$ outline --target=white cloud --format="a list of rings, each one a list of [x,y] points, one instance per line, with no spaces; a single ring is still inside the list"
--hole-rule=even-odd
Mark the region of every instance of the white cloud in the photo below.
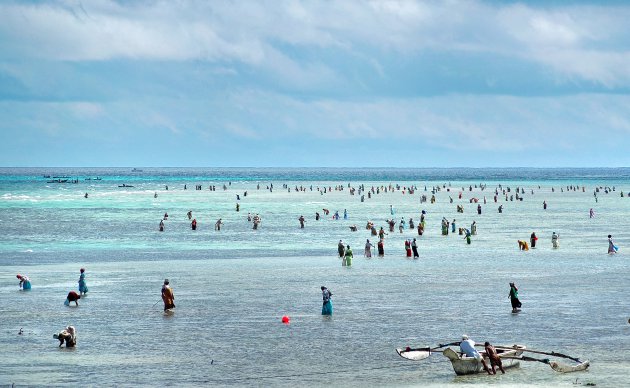
[[[6,2],[0,5],[0,59],[36,58],[76,61],[102,61],[119,58],[176,61],[198,60],[227,63],[238,62],[287,78],[288,82],[303,82],[307,88],[320,82],[339,82],[333,64],[297,57],[294,49],[319,48],[342,50],[371,65],[382,77],[388,70],[378,67],[383,58],[392,55],[401,57],[426,50],[453,52],[472,51],[482,53],[491,61],[497,55],[538,63],[552,70],[561,81],[573,78],[595,82],[610,88],[630,86],[630,71],[627,65],[630,54],[627,38],[630,34],[630,6],[584,5],[559,5],[542,7],[458,0],[442,2],[422,1],[249,1],[238,2],[170,1],[116,2],[111,0],[75,1],[52,0],[44,3]]]

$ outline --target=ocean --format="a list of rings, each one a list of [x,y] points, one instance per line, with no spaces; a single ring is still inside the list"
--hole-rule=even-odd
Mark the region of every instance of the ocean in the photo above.
[[[67,386],[88,385],[111,386],[526,386],[539,387],[595,384],[599,387],[618,387],[630,384],[629,263],[630,169],[418,169],[140,168],[127,168],[0,168],[0,290],[6,301],[2,304],[0,385]],[[561,375],[541,362],[526,362],[502,375],[456,376],[448,360],[437,352],[423,361],[407,361],[396,354],[395,348],[432,346],[461,339],[462,334],[498,345],[524,344],[530,349],[559,352],[592,361],[588,371]],[[388,219],[419,222],[421,210],[427,211],[424,236],[406,226],[402,234],[397,228],[385,237],[385,258],[363,258],[365,241],[378,242],[365,227],[368,219],[386,230]],[[440,224],[443,217],[466,229],[475,220],[478,232],[469,246],[458,232],[442,237]],[[64,307],[66,293],[77,289],[80,268],[85,268],[89,294],[75,307]],[[52,335],[68,325],[76,326],[79,341],[75,349],[58,348]],[[166,277],[175,291],[175,314],[163,315],[160,288]],[[321,316],[321,285],[333,291],[334,316]],[[352,267],[343,267],[336,251],[340,239],[355,251]],[[519,288],[523,311],[512,315],[508,292],[512,280]],[[421,258],[405,258],[404,240],[416,237]],[[536,248],[520,252],[516,240],[528,240],[533,231],[539,238]],[[19,291],[17,273],[31,277],[32,291]],[[617,255],[607,255],[609,233],[619,248]],[[257,231],[246,218],[257,213],[263,219]],[[552,231],[560,235],[560,249],[551,248]],[[191,230],[188,210],[197,221],[197,230]],[[478,215],[472,197],[478,199],[483,211]],[[219,217],[224,224],[220,232],[213,228]],[[518,186],[522,200],[510,199]],[[306,217],[305,229],[300,229],[298,217]],[[166,212],[164,233],[157,229]],[[291,318],[288,326],[281,322],[283,315]],[[436,203],[420,201],[434,195]],[[337,210],[342,219],[331,218]]]

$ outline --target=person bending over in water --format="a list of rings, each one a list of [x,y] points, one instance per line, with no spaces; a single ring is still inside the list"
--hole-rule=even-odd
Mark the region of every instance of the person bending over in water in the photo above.
[[[70,302],[74,302],[77,307],[78,307],[78,300],[82,297],[74,291],[72,291],[68,293],[66,301],[63,303],[67,306],[70,306]]]
[[[58,347],[62,347],[65,342],[67,348],[76,346],[77,339],[75,327],[71,326],[67,326],[66,328],[58,333],[53,335],[53,338],[58,339],[60,343]]]
[[[26,276],[18,274],[16,276],[19,281],[19,288],[23,290],[30,290],[31,288],[31,284],[30,279]]]

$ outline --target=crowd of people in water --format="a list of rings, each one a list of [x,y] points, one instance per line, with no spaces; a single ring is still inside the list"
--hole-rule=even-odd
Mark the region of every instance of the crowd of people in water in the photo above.
[[[376,247],[378,258],[385,257],[385,238],[391,233],[404,233],[406,229],[417,233],[417,237],[405,238],[404,243],[404,257],[419,259],[418,241],[426,232],[427,210],[420,210],[417,223],[412,217],[401,216],[398,222],[397,211],[393,204],[389,207],[388,218],[385,222],[387,229],[383,226],[378,226],[371,220],[367,220],[365,226],[373,240],[366,239],[363,252],[366,259],[373,258],[372,249]],[[489,195],[485,195],[487,186],[482,184],[454,189],[448,183],[429,188],[425,186],[423,192],[419,197],[419,204],[434,204],[437,200],[436,193],[443,191],[454,194],[461,202],[466,191],[474,194],[467,201],[474,206],[477,216],[482,216],[484,206],[494,202],[499,214],[503,212],[503,202],[523,202],[527,191],[522,187],[513,188],[499,184]],[[362,184],[355,187],[348,185],[322,186],[297,186],[291,187],[287,184],[282,184],[282,190],[289,192],[318,192],[320,196],[332,192],[347,192],[352,196],[358,196],[361,202],[380,194],[396,192],[411,195],[421,190],[416,185],[404,186],[392,184],[368,187]],[[455,219],[450,220],[442,216],[440,231],[441,235],[458,234],[468,244],[472,243],[473,236],[477,235],[477,224],[475,220],[469,225],[462,225]],[[65,305],[78,307],[78,301],[88,294],[85,269],[81,267],[77,291],[72,290],[66,295]],[[172,313],[175,308],[175,296],[169,280],[165,278],[161,291],[161,297],[165,313]],[[75,347],[77,342],[76,328],[70,325],[53,336],[60,341],[60,346]],[[336,248],[343,267],[352,267],[354,257],[351,246],[340,239]],[[493,349],[492,345],[486,342],[485,351],[491,363],[489,368],[483,360],[484,370],[493,375],[497,366],[504,373],[500,360]],[[323,217],[330,217],[334,220],[349,219],[348,209],[335,210],[331,216],[328,208],[315,211],[314,220],[319,222]],[[332,291],[321,285],[322,297],[322,315],[333,315]],[[515,283],[511,282],[508,296],[514,313],[519,312],[522,306]],[[475,358],[478,354],[474,342],[464,335],[460,344],[461,352]],[[533,231],[528,239],[517,240],[519,250],[526,251],[537,247],[538,236]],[[260,214],[248,212],[246,219],[254,231],[260,228],[262,221]],[[27,275],[18,274],[19,288],[24,291],[32,290],[31,280]],[[593,191],[594,199],[597,203],[599,195],[615,192],[616,187],[596,187]],[[608,235],[608,254],[615,255],[619,249],[613,240],[612,235]],[[189,210],[186,215],[193,231],[199,229],[197,220],[193,215],[193,211]],[[586,187],[569,185],[558,189],[561,191],[586,192]],[[550,237],[552,249],[560,248],[559,234],[554,231]],[[158,230],[164,233],[169,216],[166,211],[158,224]],[[245,199],[248,195],[247,191],[236,195],[236,212],[240,212],[240,201]],[[297,218],[299,229],[304,229],[307,221],[306,217],[302,214]],[[220,232],[224,226],[224,221],[220,217],[214,224],[214,230]],[[456,204],[456,210],[458,214],[464,213],[464,204]],[[269,192],[273,192],[275,186],[271,183],[265,187]],[[542,210],[547,212],[548,204],[545,199],[542,203]],[[591,208],[588,213],[590,219],[595,217],[595,211]],[[357,225],[351,225],[349,229],[353,232],[359,231]],[[449,203],[454,203],[453,195],[448,195]],[[195,185],[195,190],[203,190],[202,185]],[[209,190],[216,191],[216,186],[210,185]],[[621,197],[630,197],[620,190]],[[221,188],[226,191],[231,182]],[[529,193],[534,194],[534,189],[528,189]],[[260,190],[262,186],[258,184],[255,189]],[[556,188],[552,186],[551,191],[555,192]],[[88,198],[88,193],[83,197]]]
[[[481,217],[483,210],[482,204],[486,207],[490,201],[498,205],[497,212],[502,214],[504,208],[500,201],[511,202],[515,201],[523,202],[526,194],[526,188],[518,186],[514,188],[500,184],[489,192],[492,199],[488,200],[488,195],[483,195],[488,187],[484,184],[477,184],[455,189],[448,183],[424,188],[425,194],[420,194],[420,204],[429,203],[434,204],[437,200],[436,193],[444,191],[449,192],[449,203],[455,202],[451,193],[457,192],[456,197],[461,201],[467,191],[474,195],[466,200],[471,204],[475,204],[476,214]],[[361,202],[380,194],[398,192],[411,195],[420,190],[417,185],[403,186],[394,184],[367,187],[362,184],[355,187],[349,183],[345,185],[325,186],[282,185],[282,190],[289,192],[317,192],[323,195],[327,193],[347,191],[352,196],[359,196]],[[367,220],[366,227],[375,241],[379,257],[384,257],[385,239],[388,234],[397,231],[402,234],[406,229],[417,231],[418,238],[425,235],[427,210],[422,209],[417,224],[412,217],[401,217],[399,221],[395,221],[396,208],[390,204],[389,209],[390,218],[385,221],[388,233],[382,225],[378,228],[372,220]],[[442,216],[441,227],[441,234],[445,236],[457,233],[467,244],[471,244],[477,232],[477,223],[474,219],[470,225],[460,226],[456,219],[450,220]],[[328,208],[315,211],[314,220],[319,222],[323,217],[330,217],[334,220],[349,219],[348,209],[334,210],[332,217]],[[407,257],[419,258],[417,238],[409,238],[404,241],[404,251]],[[521,239],[517,240],[519,250],[526,251],[536,247],[537,239],[536,232],[532,232],[529,239]],[[343,266],[352,266],[352,255],[346,256],[347,251],[352,252],[349,245],[340,243],[338,250]],[[248,212],[246,220],[252,224],[252,230],[258,230],[261,224],[260,214]],[[568,185],[564,187],[559,187],[559,192],[586,192],[586,186]],[[594,188],[593,195],[597,202],[599,193],[609,194],[616,191],[615,187],[601,187]],[[364,251],[364,258],[371,258],[374,244],[367,238]],[[560,246],[559,235],[554,231],[550,237],[552,247],[557,250]],[[249,195],[247,190],[241,194],[236,194],[236,211],[240,212],[240,201]],[[187,214],[192,230],[197,230],[197,219],[192,217],[192,209]],[[158,230],[164,232],[169,213],[165,213],[159,223]],[[306,227],[307,219],[302,213],[297,219],[301,230]],[[609,235],[609,253],[616,253],[618,249]],[[220,217],[215,223],[214,231],[220,231],[224,221]],[[456,213],[464,213],[464,204],[456,204]],[[545,212],[548,208],[548,202],[544,199],[541,206]],[[349,225],[350,231],[355,232],[359,229],[356,224]],[[272,182],[265,189],[273,193],[274,187]],[[596,216],[592,207],[589,211],[589,218]],[[227,190],[231,183],[223,184],[223,191]],[[203,185],[196,185],[195,190],[203,190]],[[211,185],[208,190],[215,191],[217,186]],[[255,190],[260,190],[262,186],[258,183]],[[620,191],[621,197],[630,196]],[[533,195],[535,189],[527,189]],[[552,186],[551,191],[556,193],[556,188]]]

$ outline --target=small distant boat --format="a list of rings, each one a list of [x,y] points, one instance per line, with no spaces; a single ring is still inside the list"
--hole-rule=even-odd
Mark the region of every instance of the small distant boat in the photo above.
[[[47,183],[67,183],[68,181],[68,179],[55,179],[47,181]]]
[[[43,178],[51,178],[51,176],[49,175],[43,175]]]
[[[67,176],[54,176],[51,178],[56,179],[68,179],[71,177]]]
[[[95,180],[99,181],[103,179],[99,177],[93,178],[89,177],[84,179],[87,181],[91,180]]]
[[[135,186],[124,184],[120,185],[117,187],[124,188],[132,188]]]
[[[462,353],[454,351],[452,348],[447,348],[441,353],[450,360],[453,368],[457,375],[467,375],[480,373],[483,369],[482,361],[473,357],[469,357]],[[514,345],[509,349],[506,347],[497,347],[497,354],[501,359],[504,368],[518,367],[520,364],[519,359],[522,355],[526,347],[522,345]],[[486,361],[487,365],[490,365],[489,360],[483,351],[480,353]]]
[[[133,167],[132,172],[143,172],[143,170],[141,169],[134,168]]]

